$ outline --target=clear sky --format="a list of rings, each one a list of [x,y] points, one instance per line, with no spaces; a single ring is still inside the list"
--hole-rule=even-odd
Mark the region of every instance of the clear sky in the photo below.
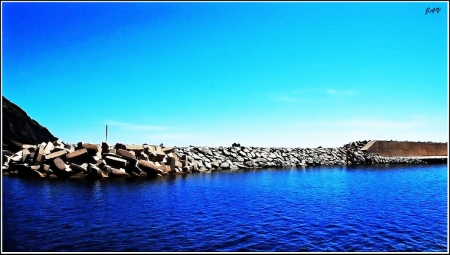
[[[161,144],[168,146],[230,146],[234,142],[247,146],[270,147],[333,147],[360,140],[396,140],[448,142],[449,121],[448,86],[448,2],[188,2],[2,2],[2,94],[64,142],[74,143],[81,142],[100,143],[105,140],[105,128],[108,124],[108,143]],[[439,12],[425,14],[428,8],[440,8]]]

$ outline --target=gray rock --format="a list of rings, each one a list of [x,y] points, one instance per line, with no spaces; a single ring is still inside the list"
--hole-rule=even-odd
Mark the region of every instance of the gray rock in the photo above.
[[[225,169],[229,169],[230,168],[230,164],[226,163],[221,163],[220,166],[220,168]]]

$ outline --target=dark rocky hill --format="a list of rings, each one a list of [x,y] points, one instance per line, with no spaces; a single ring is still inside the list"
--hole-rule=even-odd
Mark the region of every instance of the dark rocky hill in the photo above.
[[[36,121],[30,118],[27,113],[15,104],[11,102],[2,95],[2,144],[2,149],[14,152],[21,150],[23,144],[38,144],[43,142],[56,141],[58,138],[52,135],[47,128],[43,127]]]

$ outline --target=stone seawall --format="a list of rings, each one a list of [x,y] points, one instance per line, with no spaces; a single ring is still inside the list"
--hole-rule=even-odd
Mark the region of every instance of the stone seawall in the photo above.
[[[388,141],[374,140],[365,145],[362,150],[367,152],[377,154],[381,156],[390,157],[400,156],[407,157],[430,156],[447,156],[447,143],[425,142],[398,141]]]
[[[15,153],[2,150],[2,169],[3,175],[9,175],[32,176],[40,178],[90,178],[94,179],[111,177],[130,178],[142,178],[210,171],[231,170],[250,168],[262,168],[331,165],[380,164],[416,164],[425,162],[417,158],[385,157],[361,150],[369,141],[362,141],[352,142],[341,147],[333,148],[318,147],[314,148],[276,148],[246,147],[236,143],[229,147],[207,147],[203,146],[175,147],[166,147],[146,144],[140,145],[116,143],[113,147],[104,141],[101,145],[88,143],[68,144],[57,140],[57,141],[32,145],[23,144],[22,149]]]

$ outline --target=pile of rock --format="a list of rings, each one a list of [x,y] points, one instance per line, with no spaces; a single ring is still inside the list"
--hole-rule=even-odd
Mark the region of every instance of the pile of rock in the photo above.
[[[4,175],[15,174],[25,176],[32,176],[44,178],[94,178],[117,177],[152,177],[160,175],[192,172],[193,171],[200,171],[195,164],[184,157],[179,158],[174,152],[174,147],[164,148],[154,145],[127,145],[119,143],[112,147],[108,143],[104,142],[100,145],[88,143],[79,143],[76,145],[66,144],[58,140],[53,142],[43,143],[36,145],[23,145],[22,150],[14,154],[3,153],[3,165],[2,167]]]
[[[410,164],[425,163],[422,160],[414,158],[404,158],[400,157],[394,158],[383,157],[360,150],[369,141],[359,141],[347,144],[342,147],[334,148],[324,148],[320,146],[316,148],[278,148],[245,147],[235,143],[230,147],[194,147],[192,146],[175,148],[175,153],[180,156],[186,156],[193,159],[194,164],[200,169],[207,170],[238,169],[249,168],[262,168],[281,167],[304,166],[333,165],[372,164],[385,163],[397,164],[402,163]]]
[[[14,154],[6,152],[3,153],[3,175],[13,174],[46,178],[95,178],[118,177],[153,177],[172,174],[222,170],[234,170],[248,168],[260,168],[306,166],[393,163],[403,163],[414,164],[425,162],[414,158],[389,158],[367,153],[360,149],[368,142],[366,141],[353,142],[337,148],[324,148],[320,146],[316,148],[277,148],[245,147],[235,142],[231,147],[166,147],[146,144],[140,145],[116,143],[113,147],[104,141],[101,145],[80,142],[76,145],[67,144],[58,140],[53,142],[43,143],[36,145],[23,145],[22,150]]]

